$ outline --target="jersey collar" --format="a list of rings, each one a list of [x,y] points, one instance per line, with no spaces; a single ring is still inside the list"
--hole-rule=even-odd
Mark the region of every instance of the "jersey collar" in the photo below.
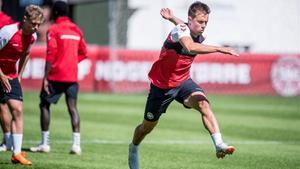
[[[70,21],[70,19],[66,16],[60,16],[62,17],[58,17],[55,22],[58,23],[65,22],[66,21]]]

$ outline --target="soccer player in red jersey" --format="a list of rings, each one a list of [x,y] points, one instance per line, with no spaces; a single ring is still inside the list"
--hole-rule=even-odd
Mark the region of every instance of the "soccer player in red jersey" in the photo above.
[[[20,163],[23,165],[31,165],[32,163],[26,159],[24,153],[21,152],[22,141],[23,137],[23,103],[22,90],[20,84],[21,77],[29,57],[30,48],[36,39],[36,33],[35,33],[44,19],[41,8],[37,6],[33,5],[26,6],[23,22],[23,24],[17,23],[4,26],[0,31],[0,84],[1,82],[0,91],[0,101],[1,109],[7,109],[4,111],[9,111],[8,108],[9,107],[12,117],[11,124],[11,128],[13,144],[13,154],[10,160],[14,163]],[[18,71],[16,68],[16,62],[19,60]]]
[[[14,23],[14,20],[9,16],[4,13],[3,13],[1,9],[2,9],[2,0],[0,0],[0,30],[3,26]]]
[[[219,126],[216,118],[211,108],[208,100],[202,88],[193,81],[190,76],[190,69],[194,59],[199,54],[205,54],[218,52],[231,55],[238,56],[238,54],[232,48],[214,46],[201,44],[204,39],[202,35],[207,24],[210,11],[209,7],[201,2],[197,1],[189,7],[187,24],[182,23],[175,26],[165,41],[161,51],[159,59],[153,64],[148,76],[151,82],[150,88],[150,92],[148,96],[144,114],[144,121],[136,127],[132,142],[129,146],[129,154],[128,159],[130,169],[139,169],[139,146],[146,135],[150,133],[157,124],[162,113],[165,113],[170,103],[175,100],[182,104],[187,108],[192,108],[200,112],[202,116],[202,120],[205,127],[211,135],[214,144],[216,149],[216,154],[217,158],[222,158],[227,154],[232,154],[235,150],[235,148],[224,143],[221,136]],[[164,18],[164,13],[162,10],[162,15]]]
[[[41,126],[42,142],[36,147],[32,147],[29,149],[33,152],[50,152],[49,136],[50,114],[50,105],[53,103],[57,103],[62,94],[64,93],[66,98],[66,102],[71,120],[73,135],[73,144],[70,153],[79,155],[81,154],[80,139],[80,117],[77,108],[78,80],[78,63],[82,60],[86,58],[87,52],[85,40],[84,40],[82,31],[67,17],[68,13],[68,6],[66,2],[60,1],[56,1],[53,6],[52,12],[55,22],[48,30],[47,35],[47,51],[45,73],[43,80],[43,84],[40,96]]]
[[[0,122],[3,133],[3,140],[0,146],[0,152],[10,150],[12,145],[11,142],[12,141],[11,138],[10,124],[11,118],[10,113],[8,110],[7,104],[3,103],[5,104],[0,104]],[[14,23],[13,19],[1,11],[2,3],[2,1],[0,0],[0,30],[3,26],[8,25]],[[2,107],[4,108],[1,108]]]

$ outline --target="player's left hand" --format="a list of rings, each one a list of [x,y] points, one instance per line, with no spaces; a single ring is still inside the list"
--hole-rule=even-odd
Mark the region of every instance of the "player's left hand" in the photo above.
[[[225,54],[227,54],[235,56],[239,56],[239,53],[232,48],[228,47],[222,47],[221,52]]]

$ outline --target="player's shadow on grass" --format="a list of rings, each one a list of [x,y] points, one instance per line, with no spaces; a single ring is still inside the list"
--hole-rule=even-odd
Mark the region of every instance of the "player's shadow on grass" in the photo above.
[[[22,148],[22,151],[27,152],[31,152],[29,148]]]

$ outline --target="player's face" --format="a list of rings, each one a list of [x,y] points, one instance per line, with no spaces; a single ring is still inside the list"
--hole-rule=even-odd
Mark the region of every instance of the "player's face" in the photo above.
[[[28,33],[33,34],[31,33],[35,33],[38,29],[41,23],[42,22],[38,20],[34,20],[26,19],[26,16],[24,19],[24,27],[23,27],[25,32]]]
[[[206,13],[202,12],[199,11],[195,17],[193,18],[189,16],[188,19],[189,22],[188,23],[190,29],[192,34],[195,35],[199,35],[203,33],[207,25],[209,16]]]

